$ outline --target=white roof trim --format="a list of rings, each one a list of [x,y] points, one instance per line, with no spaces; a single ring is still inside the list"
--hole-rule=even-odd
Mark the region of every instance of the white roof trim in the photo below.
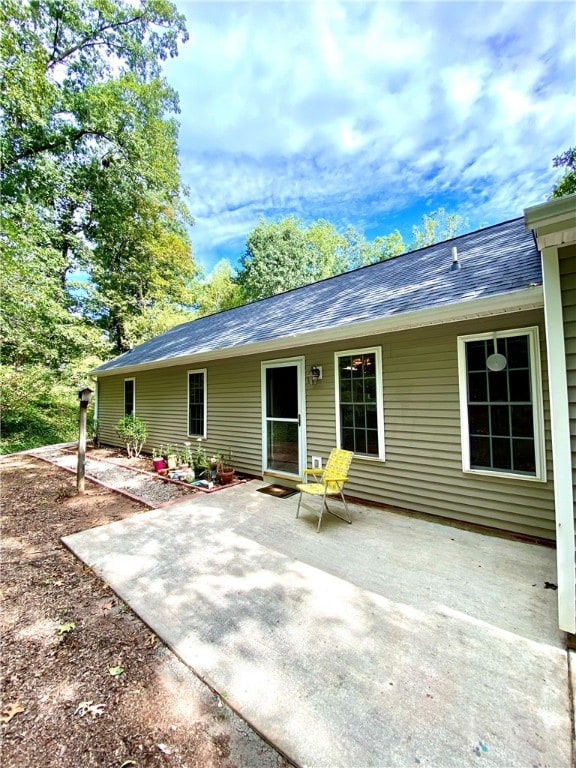
[[[130,372],[149,370],[245,356],[263,354],[296,347],[307,346],[423,327],[541,308],[544,306],[542,285],[534,285],[521,290],[480,299],[473,299],[454,304],[353,323],[339,325],[332,327],[239,346],[200,351],[193,354],[167,358],[144,363],[90,372],[97,377],[124,375]]]

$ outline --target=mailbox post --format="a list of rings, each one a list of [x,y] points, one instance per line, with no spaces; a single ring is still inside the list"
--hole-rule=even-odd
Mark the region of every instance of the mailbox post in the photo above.
[[[82,495],[85,490],[85,465],[87,409],[90,402],[93,391],[90,387],[86,386],[78,390],[79,404],[79,430],[78,453],[77,478],[77,492]]]

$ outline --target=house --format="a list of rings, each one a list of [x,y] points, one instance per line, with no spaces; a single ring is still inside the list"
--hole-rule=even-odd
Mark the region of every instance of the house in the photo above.
[[[135,413],[146,421],[149,430],[148,447],[202,439],[208,452],[230,450],[240,471],[290,484],[315,457],[325,459],[334,445],[355,451],[348,489],[350,497],[510,532],[535,539],[552,541],[559,538],[557,506],[562,503],[562,521],[571,519],[571,558],[562,555],[572,568],[572,608],[561,613],[561,628],[574,633],[574,512],[569,510],[565,477],[558,483],[558,460],[565,474],[567,383],[555,379],[559,358],[565,373],[568,356],[549,341],[549,323],[565,338],[557,305],[559,290],[573,314],[575,292],[542,284],[554,254],[541,258],[536,239],[552,237],[550,227],[573,233],[551,245],[568,286],[575,229],[556,216],[554,205],[561,202],[566,222],[576,209],[575,197],[526,211],[526,216],[262,300],[181,325],[96,368],[99,433],[104,443],[119,443],[113,427],[125,413]],[[566,578],[559,588],[559,599],[568,604]]]
[[[559,621],[559,627],[572,634],[576,631],[575,604],[576,597],[574,520],[576,515],[576,250],[576,194],[529,208],[525,212],[526,226],[534,231],[542,258],[545,322],[547,346],[547,365],[549,372],[549,396],[551,416],[550,428],[554,479]]]

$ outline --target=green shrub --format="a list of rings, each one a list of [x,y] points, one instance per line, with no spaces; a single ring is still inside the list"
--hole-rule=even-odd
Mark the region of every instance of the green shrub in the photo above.
[[[120,419],[117,423],[115,428],[118,435],[125,444],[128,456],[137,458],[140,454],[148,435],[146,423],[135,415],[128,415]]]
[[[2,436],[0,440],[0,453],[5,454],[56,443],[74,441],[78,439],[78,405],[77,390],[57,374],[41,366],[28,366],[20,370],[7,366],[0,366],[0,383],[2,387]]]

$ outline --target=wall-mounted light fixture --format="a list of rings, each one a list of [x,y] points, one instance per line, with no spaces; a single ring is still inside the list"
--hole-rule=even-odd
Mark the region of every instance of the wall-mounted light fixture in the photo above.
[[[317,365],[312,365],[309,371],[308,376],[311,384],[316,385],[318,381],[322,379],[322,367]]]

